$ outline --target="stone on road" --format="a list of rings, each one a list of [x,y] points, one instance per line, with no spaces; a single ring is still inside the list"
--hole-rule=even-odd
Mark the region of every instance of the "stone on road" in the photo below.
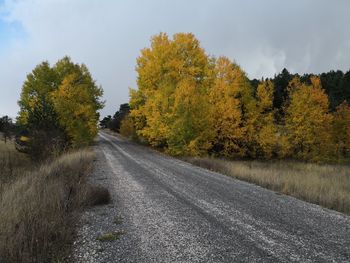
[[[336,212],[255,186],[214,172],[208,171],[162,154],[124,139],[101,132],[96,146],[97,160],[93,179],[109,188],[114,200],[113,204],[88,210],[84,213],[74,248],[75,260],[79,262],[350,262],[350,217]],[[110,242],[101,242],[95,239],[99,234],[116,231],[124,233],[118,240]],[[120,225],[115,223],[115,217],[122,218]]]

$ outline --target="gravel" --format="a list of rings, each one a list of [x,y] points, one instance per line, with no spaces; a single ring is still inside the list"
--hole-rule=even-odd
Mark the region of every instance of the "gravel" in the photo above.
[[[100,133],[96,147],[97,159],[92,179],[95,183],[108,187],[113,199],[112,204],[92,208],[83,213],[74,247],[74,262],[86,262],[350,262],[350,217],[333,211],[286,196],[213,172],[203,169],[159,153],[153,150],[105,133]],[[114,234],[117,238],[103,242],[96,239],[107,234]]]

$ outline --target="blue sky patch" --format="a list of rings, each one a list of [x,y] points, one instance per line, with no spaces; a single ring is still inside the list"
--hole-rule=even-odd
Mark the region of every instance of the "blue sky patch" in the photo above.
[[[5,49],[9,47],[14,40],[19,40],[24,39],[26,38],[26,34],[24,29],[22,25],[18,22],[9,22],[4,19],[0,13],[0,52],[4,51]],[[1,0],[0,1],[0,6],[1,4]]]

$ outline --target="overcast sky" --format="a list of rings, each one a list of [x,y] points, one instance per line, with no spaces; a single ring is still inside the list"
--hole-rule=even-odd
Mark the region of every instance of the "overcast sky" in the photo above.
[[[14,117],[19,110],[17,104],[22,84],[28,74],[40,62],[47,60],[52,64],[65,55],[69,55],[73,61],[86,64],[99,85],[103,87],[105,94],[106,106],[101,115],[113,114],[120,104],[128,101],[128,87],[135,87],[136,74],[135,69],[136,59],[141,49],[149,45],[150,37],[160,32],[166,32],[171,35],[177,32],[193,32],[210,55],[220,56],[224,55],[240,64],[250,77],[262,78],[272,76],[286,67],[292,72],[304,73],[309,72],[317,73],[333,69],[350,70],[350,0],[184,0],[17,0],[9,1],[0,0],[0,115],[7,114]]]

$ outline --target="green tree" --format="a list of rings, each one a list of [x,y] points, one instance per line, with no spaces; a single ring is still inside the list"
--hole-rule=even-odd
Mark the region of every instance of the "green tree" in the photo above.
[[[76,64],[71,61],[69,57],[64,57],[51,68],[48,62],[44,62],[38,65],[27,77],[22,89],[21,96],[19,101],[20,111],[18,119],[18,123],[28,128],[32,134],[41,134],[37,137],[44,137],[43,134],[47,134],[50,138],[52,133],[69,140],[72,145],[76,146],[89,143],[97,132],[97,124],[99,116],[98,111],[104,106],[100,99],[102,95],[102,89],[96,86],[95,82],[92,78],[90,73],[84,64]],[[44,144],[50,145],[46,139]],[[61,136],[62,132],[65,136]]]
[[[110,123],[109,128],[114,131],[119,132],[121,127],[121,122],[122,124],[123,119],[127,117],[130,111],[130,105],[127,103],[123,103],[125,104],[121,104],[118,111],[114,114],[113,118]]]
[[[51,92],[57,89],[59,85],[58,78],[56,73],[50,66],[48,62],[42,62],[41,64],[37,65],[31,73],[27,75],[27,78],[24,83],[23,86],[19,102],[20,110],[18,120],[19,124],[24,125],[33,125],[54,123],[54,120],[58,118],[52,108]],[[32,115],[30,119],[37,123],[28,123],[29,115]]]
[[[109,115],[105,117],[100,121],[100,127],[104,129],[109,128],[112,121],[112,117],[113,116]]]
[[[2,134],[3,138],[6,144],[8,139],[11,139],[12,135],[14,131],[14,125],[12,121],[12,119],[7,116],[4,116],[0,118],[0,131]]]

